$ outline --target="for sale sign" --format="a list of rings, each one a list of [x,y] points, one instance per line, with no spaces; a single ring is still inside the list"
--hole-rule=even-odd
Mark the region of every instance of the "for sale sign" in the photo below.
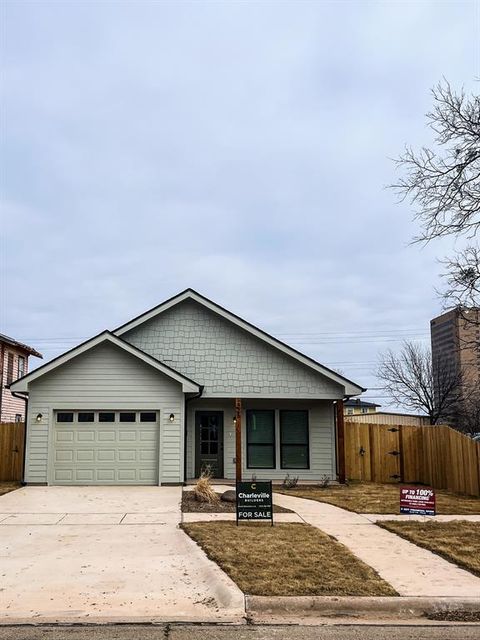
[[[400,514],[423,515],[435,516],[435,493],[432,488],[418,487],[407,487],[400,487]]]
[[[266,481],[258,482],[236,482],[236,495],[237,525],[239,520],[271,520],[273,526],[272,481]]]

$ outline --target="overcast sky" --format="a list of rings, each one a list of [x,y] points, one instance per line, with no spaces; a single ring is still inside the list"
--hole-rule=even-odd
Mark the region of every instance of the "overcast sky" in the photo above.
[[[396,179],[392,160],[407,143],[418,146],[432,142],[424,117],[431,105],[430,88],[444,76],[455,86],[473,90],[480,75],[480,4],[473,2],[119,2],[27,2],[2,0],[3,117],[1,123],[2,165],[2,287],[0,331],[33,345],[48,359],[105,328],[112,328],[190,286],[271,333],[372,390],[365,395],[385,405],[373,373],[378,354],[387,347],[399,348],[401,337],[428,340],[429,320],[442,309],[437,294],[439,259],[449,250],[448,241],[423,248],[408,245],[416,230],[408,203],[400,205],[386,185]]]

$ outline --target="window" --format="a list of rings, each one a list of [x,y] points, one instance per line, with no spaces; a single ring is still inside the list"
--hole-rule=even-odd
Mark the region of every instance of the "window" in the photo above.
[[[72,423],[73,421],[73,412],[58,412],[57,415],[57,422],[68,423]]]
[[[14,355],[14,354],[9,352],[7,354],[7,365],[6,384],[8,385],[12,383],[13,381]]]
[[[16,377],[20,378],[24,376],[25,374],[25,358],[22,356],[18,356],[18,376]]]
[[[99,412],[99,422],[114,422],[115,420],[115,413],[113,412]]]
[[[135,412],[121,412],[120,415],[120,422],[135,422],[136,420],[136,416]]]
[[[275,468],[275,414],[273,410],[249,410],[247,414],[247,467],[259,469],[271,469]]]
[[[92,412],[79,412],[78,415],[78,422],[84,423],[85,422],[93,422],[94,420],[94,413]]]
[[[280,412],[280,434],[281,456],[281,469],[309,469],[309,434],[308,411],[304,410],[285,410]]]
[[[353,412],[354,414],[353,408],[347,408],[347,415],[353,415]]]
[[[15,422],[17,422],[17,423],[22,421],[22,415],[20,414],[15,414]]]
[[[141,412],[140,415],[140,421],[143,422],[156,422],[157,418],[156,413],[154,412]]]
[[[362,407],[361,409],[361,413],[363,414],[367,414],[368,412],[368,408],[366,407]]]

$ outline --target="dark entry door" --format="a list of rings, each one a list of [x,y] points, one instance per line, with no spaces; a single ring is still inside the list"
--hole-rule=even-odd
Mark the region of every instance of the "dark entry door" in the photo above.
[[[196,456],[195,469],[196,477],[200,477],[201,471],[209,467],[214,478],[223,478],[223,412],[196,411]]]

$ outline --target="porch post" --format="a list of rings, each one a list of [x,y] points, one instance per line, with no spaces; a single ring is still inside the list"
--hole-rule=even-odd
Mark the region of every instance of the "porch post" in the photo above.
[[[235,447],[236,469],[236,481],[242,481],[242,460],[241,429],[242,407],[242,402],[240,398],[235,398]]]
[[[338,400],[336,403],[336,414],[337,448],[338,472],[339,483],[344,484],[346,479],[345,466],[345,443],[344,420],[344,409],[343,400]]]

